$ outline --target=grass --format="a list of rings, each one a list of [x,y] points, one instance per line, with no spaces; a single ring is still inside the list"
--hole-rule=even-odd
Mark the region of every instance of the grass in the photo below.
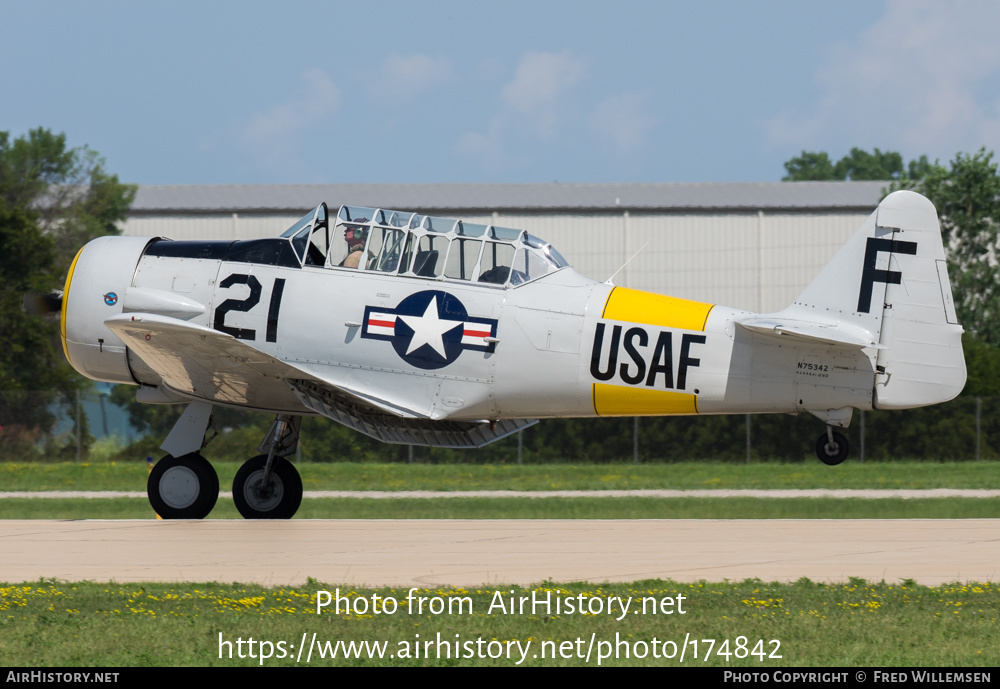
[[[849,461],[835,468],[815,462],[797,464],[769,463],[741,464],[694,462],[655,464],[532,465],[308,463],[297,463],[306,490],[540,490],[753,488],[764,489],[850,488],[855,489],[1000,488],[1000,462],[907,462],[861,463]],[[148,468],[144,460],[131,463],[0,463],[0,485],[3,491],[44,490],[101,490],[124,491],[144,490]],[[239,464],[220,462],[214,464],[222,486],[230,486]]]
[[[304,499],[295,519],[895,519],[908,518],[941,519],[996,518],[1000,515],[1000,499],[928,498],[904,499],[851,499],[805,498],[771,499],[743,498],[541,498],[512,498],[492,499],[470,498],[400,499]],[[53,499],[0,499],[0,519],[154,519],[154,513],[144,497],[105,499],[63,498]],[[211,514],[210,519],[241,519],[231,499],[220,498]]]
[[[618,650],[619,658],[601,658],[601,665],[711,666],[765,669],[779,667],[937,666],[994,667],[1000,642],[1000,591],[995,584],[956,584],[928,588],[908,582],[871,583],[856,579],[841,584],[737,582],[683,584],[658,580],[621,584],[544,583],[526,590],[511,586],[465,590],[449,588],[415,590],[409,606],[405,589],[362,589],[312,582],[304,587],[267,588],[234,584],[68,584],[49,580],[0,586],[0,666],[288,666],[305,663],[306,653],[297,659],[299,644],[317,639],[310,665],[412,665],[513,666],[527,647],[524,665],[598,665],[598,655]],[[538,609],[511,610],[510,600],[534,595],[588,606],[595,614]],[[346,658],[338,642],[385,642],[385,659]],[[321,589],[344,598],[339,613],[330,605],[317,615],[315,598]],[[632,598],[628,615],[621,615],[618,603],[607,613],[610,598]],[[384,604],[390,596],[397,604],[393,614],[372,607],[374,594]],[[465,657],[509,648],[514,658]],[[260,661],[260,642],[269,642],[272,657]],[[319,659],[319,648],[338,651],[340,657]],[[414,658],[416,642],[432,642]],[[255,657],[250,657],[249,638],[256,639]],[[672,602],[666,608],[652,607],[668,597]],[[425,597],[423,610],[417,610],[416,597]],[[674,656],[653,658],[654,640],[659,655]]]
[[[401,491],[416,490],[535,490],[768,488],[772,489],[847,488],[1000,488],[1000,462],[846,464],[839,466],[768,463],[747,465],[692,463],[667,464],[555,465],[529,466],[505,465],[311,464],[298,464],[305,490]],[[925,498],[908,499],[606,498],[400,499],[388,500],[342,499],[305,499],[296,518],[332,519],[353,518],[494,519],[566,518],[609,519],[658,518],[993,518],[1000,514],[999,499]],[[0,483],[5,491],[82,490],[145,492],[147,463],[97,463],[0,464]],[[0,500],[0,519],[135,519],[154,518],[145,498],[86,499],[68,498],[36,500],[13,498]],[[232,519],[240,518],[231,500],[220,498],[210,517]],[[230,485],[239,465],[219,462],[216,466],[224,492]]]

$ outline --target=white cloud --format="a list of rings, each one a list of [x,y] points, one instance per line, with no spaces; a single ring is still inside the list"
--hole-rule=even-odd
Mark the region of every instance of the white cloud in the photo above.
[[[503,147],[500,140],[500,131],[502,124],[498,117],[494,117],[485,133],[473,132],[466,132],[459,137],[456,148],[459,153],[476,157],[490,165],[496,165],[503,162],[504,154]]]
[[[973,151],[984,145],[992,149],[1000,148],[1000,43],[995,35],[1000,24],[1000,3],[969,1],[943,3],[932,0],[888,0],[884,16],[852,41],[833,47],[816,76],[822,95],[808,112],[782,112],[768,123],[769,140],[774,144],[798,148],[821,148],[835,138],[839,144],[898,149],[912,156],[924,153],[947,160],[958,151]]]
[[[619,155],[636,152],[642,148],[646,142],[649,133],[658,121],[649,113],[646,103],[648,95],[634,92],[626,92],[603,101],[597,105],[591,118],[591,126],[601,139],[605,141],[613,152]]]
[[[459,136],[455,149],[459,154],[476,159],[482,168],[486,170],[496,170],[516,166],[530,165],[530,156],[520,153],[511,152],[503,141],[504,134],[507,124],[503,116],[498,115],[491,118],[485,133],[475,132],[466,132]]]
[[[567,103],[572,90],[584,77],[584,63],[566,51],[559,54],[529,51],[521,56],[512,80],[503,86],[499,95],[501,107],[490,119],[485,132],[465,132],[459,136],[456,145],[457,153],[479,158],[484,167],[495,168],[513,163],[526,164],[530,162],[526,154],[512,154],[509,150],[510,138],[519,138],[533,143],[550,141],[559,132],[564,131],[572,109]],[[489,69],[495,69],[495,63],[489,63]]]
[[[583,62],[575,58],[567,51],[558,54],[529,51],[522,56],[513,80],[504,86],[501,93],[503,101],[510,110],[523,116],[539,136],[546,138],[552,136],[558,125],[557,111],[559,102],[566,92],[582,80],[584,73]]]
[[[391,52],[384,59],[381,65],[368,73],[369,89],[373,96],[392,97],[407,99],[428,91],[449,81],[454,77],[450,61],[446,58],[433,58],[423,54],[401,55]]]
[[[340,90],[321,69],[312,68],[302,74],[302,86],[297,97],[285,103],[274,106],[266,111],[253,114],[241,132],[241,141],[269,157],[286,158],[288,146],[295,137],[336,112],[340,102]]]
[[[489,169],[530,166],[543,147],[562,147],[592,144],[596,139],[605,154],[619,158],[642,150],[658,120],[649,109],[650,92],[626,91],[595,104],[585,102],[577,87],[582,86],[586,76],[585,62],[566,51],[559,53],[528,51],[520,57],[512,79],[502,86],[499,95],[500,106],[482,130],[465,132],[458,137],[455,149],[459,154],[478,159],[483,167]]]

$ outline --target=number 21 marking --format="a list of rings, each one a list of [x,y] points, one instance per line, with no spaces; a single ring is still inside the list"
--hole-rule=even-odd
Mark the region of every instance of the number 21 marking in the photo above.
[[[250,290],[249,296],[244,299],[228,299],[221,303],[215,310],[213,327],[217,330],[229,334],[238,339],[251,340],[256,340],[256,329],[242,328],[225,325],[226,314],[231,311],[244,312],[249,312],[260,302],[262,287],[259,281],[253,275],[241,274],[232,274],[219,283],[220,288],[228,288],[234,285],[247,285]],[[266,342],[276,342],[278,320],[285,279],[277,277],[274,282],[269,305],[267,319]]]

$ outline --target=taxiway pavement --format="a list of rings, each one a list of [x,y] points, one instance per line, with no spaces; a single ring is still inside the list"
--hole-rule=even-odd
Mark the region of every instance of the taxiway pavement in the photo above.
[[[545,581],[633,581],[656,578],[690,581],[759,578],[765,581],[794,581],[804,576],[819,582],[843,582],[852,577],[891,582],[912,579],[924,585],[974,581],[997,581],[1000,576],[1000,519],[957,520],[301,520],[279,521],[212,520],[194,521],[118,520],[112,521],[0,520],[0,582],[26,582],[44,577],[72,581],[244,582],[274,586],[304,584],[310,577],[322,583],[405,587],[470,586],[507,584],[529,585]]]

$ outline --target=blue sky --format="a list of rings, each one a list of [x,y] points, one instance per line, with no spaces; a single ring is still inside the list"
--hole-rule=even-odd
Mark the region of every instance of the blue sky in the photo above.
[[[946,163],[958,152],[1000,149],[1000,3],[920,0],[809,2],[773,1],[519,1],[228,2],[175,0],[171,2],[0,0],[5,35],[0,44],[0,130],[17,135],[39,126],[66,133],[71,144],[93,147],[124,181],[146,184],[524,182],[765,181],[781,179],[784,161],[804,150],[825,150],[837,158],[853,146],[898,150],[908,159],[925,153]]]

